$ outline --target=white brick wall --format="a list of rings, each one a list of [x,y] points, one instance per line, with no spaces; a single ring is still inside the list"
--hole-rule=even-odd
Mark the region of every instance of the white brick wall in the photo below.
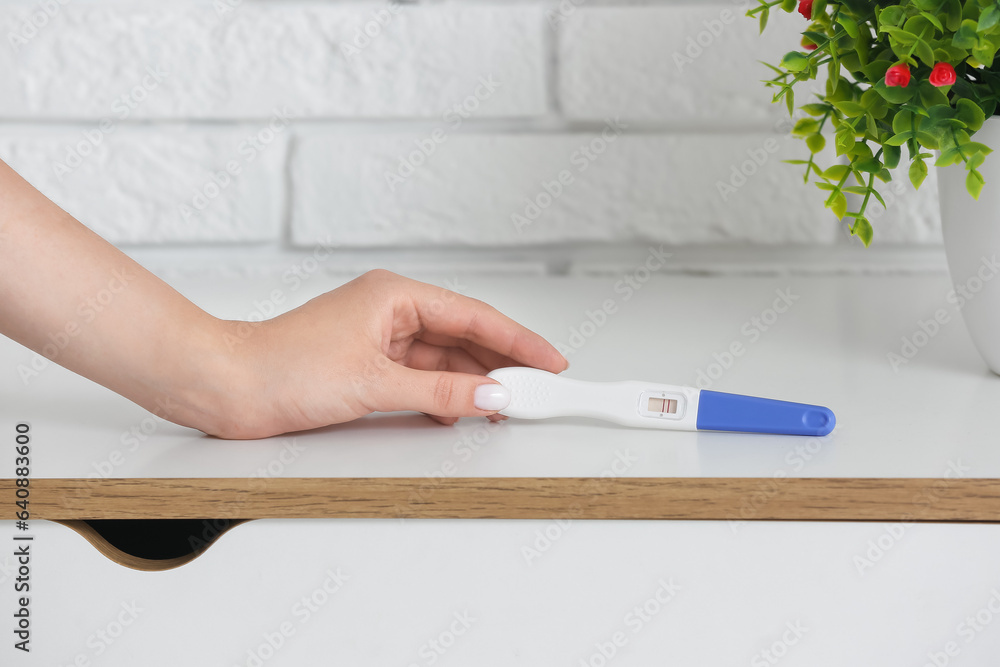
[[[278,3],[244,4],[220,15],[209,2],[196,5],[147,3],[139,7],[108,3],[68,4],[51,23],[20,49],[0,49],[0,114],[41,118],[98,118],[115,113],[125,97],[146,79],[150,69],[159,73],[157,88],[131,110],[130,118],[238,119],[267,117],[275,107],[287,107],[302,117],[433,117],[475,88],[479,77],[492,74],[505,82],[480,113],[492,117],[531,116],[545,114],[543,23],[538,7],[418,7],[388,11],[388,4],[343,6],[317,2],[288,6]],[[0,15],[0,31],[6,35],[18,28],[17,12],[9,8]],[[362,33],[367,26],[374,37]]]
[[[774,61],[797,44],[801,17],[777,13],[763,38],[737,2],[618,1],[420,2],[396,7],[385,2],[189,0],[170,4],[105,0],[69,1],[48,18],[34,1],[0,0],[0,156],[52,198],[111,241],[128,246],[239,244],[273,247],[276,252],[325,242],[347,249],[463,247],[485,253],[499,247],[554,249],[582,244],[627,246],[650,241],[724,248],[831,248],[854,245],[820,204],[820,193],[780,159],[805,156],[805,145],[786,136],[787,118],[758,80],[767,75],[759,60]],[[876,222],[876,244],[938,244],[941,239],[933,178],[917,193],[901,188]],[[625,130],[602,147],[601,132],[613,118]],[[267,135],[275,114],[292,119]]]
[[[263,131],[257,126],[229,127],[211,131],[169,127],[122,127],[106,135],[96,123],[85,131],[64,129],[17,137],[12,127],[1,127],[0,154],[41,191],[104,237],[116,244],[195,242],[237,242],[280,241],[285,192],[283,170],[287,146],[286,133],[276,133],[267,145],[257,136]],[[91,141],[101,137],[96,147]]]
[[[597,132],[557,134],[459,135],[435,144],[429,135],[393,134],[302,135],[293,162],[293,180],[299,187],[292,211],[292,239],[301,245],[316,243],[334,228],[345,242],[361,246],[439,243],[488,246],[585,241],[607,242],[636,240],[684,244],[741,241],[764,243],[832,243],[837,229],[823,214],[822,206],[811,189],[785,186],[773,164],[793,154],[791,143],[767,134],[741,134],[737,136],[660,134],[616,135],[613,124]],[[757,160],[764,166],[731,190],[718,188],[720,182],[729,183],[735,168],[755,172]],[[424,162],[410,174],[401,162]],[[420,144],[435,150],[425,158]]]
[[[781,52],[769,36],[789,36],[783,50],[792,49],[795,28],[800,26],[801,17],[777,12],[770,23],[768,38],[761,38],[756,22],[748,18],[732,3],[703,3],[697,6],[633,7],[624,6],[584,8],[567,15],[558,27],[559,100],[568,119],[600,119],[618,114],[649,123],[694,124],[702,126],[769,127],[788,113],[780,106],[772,105],[760,82],[766,72],[759,60],[779,60]]]

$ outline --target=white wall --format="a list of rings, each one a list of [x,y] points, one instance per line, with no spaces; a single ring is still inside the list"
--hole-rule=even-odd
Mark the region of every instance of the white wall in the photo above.
[[[103,0],[0,0],[0,157],[93,229],[142,259],[168,264],[221,260],[243,265],[303,252],[318,244],[339,247],[340,267],[458,262],[504,270],[585,271],[610,267],[644,244],[677,244],[675,269],[775,268],[887,270],[940,267],[940,232],[933,178],[918,195],[898,185],[888,212],[875,220],[876,247],[863,252],[822,205],[819,190],[802,184],[799,169],[779,161],[806,155],[805,144],[787,136],[787,115],[759,82],[768,72],[757,60],[775,61],[798,44],[801,16],[778,13],[762,38],[754,20],[742,16],[747,0],[681,3],[672,1],[420,2],[411,4],[226,0],[171,3]],[[722,194],[722,182],[738,186]]]

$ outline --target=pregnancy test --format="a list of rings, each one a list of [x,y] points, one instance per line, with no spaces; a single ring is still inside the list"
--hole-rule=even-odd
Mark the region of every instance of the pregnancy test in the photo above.
[[[499,413],[508,417],[531,419],[573,416],[595,418],[627,426],[679,430],[706,430],[818,436],[828,435],[837,423],[833,412],[826,407],[678,386],[637,381],[591,382],[572,379],[533,368],[509,367],[494,370],[487,375],[509,390],[512,401]]]

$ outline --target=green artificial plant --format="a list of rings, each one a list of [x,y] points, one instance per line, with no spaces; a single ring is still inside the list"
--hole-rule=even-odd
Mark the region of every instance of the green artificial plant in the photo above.
[[[995,114],[1000,100],[1000,71],[994,67],[994,57],[1000,45],[1000,0],[906,0],[899,2],[800,0],[758,0],[759,4],[746,13],[759,19],[762,33],[773,8],[801,14],[805,25],[800,49],[788,52],[777,66],[766,64],[776,75],[763,83],[775,89],[773,102],[784,100],[790,114],[795,113],[795,85],[826,74],[825,93],[798,108],[806,115],[795,122],[792,134],[805,140],[810,153],[808,160],[788,160],[805,168],[804,181],[812,180],[825,195],[825,205],[839,218],[852,218],[851,232],[869,246],[874,233],[866,212],[872,197],[885,205],[876,182],[889,182],[906,146],[910,181],[918,189],[927,175],[929,158],[937,167],[963,163],[967,171],[966,188],[977,200],[985,182],[978,169],[992,149],[972,139],[987,117]],[[815,160],[827,145],[826,134],[832,131],[836,152],[843,162],[823,168]],[[848,211],[847,193],[861,197],[857,211]]]

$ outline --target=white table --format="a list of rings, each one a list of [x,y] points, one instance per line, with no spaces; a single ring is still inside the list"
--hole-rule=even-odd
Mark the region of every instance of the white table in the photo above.
[[[347,662],[351,664],[601,664],[600,650],[620,642],[608,664],[633,665],[675,661],[699,664],[770,664],[760,651],[770,649],[783,665],[920,664],[951,648],[954,664],[985,664],[1000,650],[1000,601],[992,601],[1000,528],[990,525],[885,522],[825,523],[746,521],[418,520],[328,519],[257,520],[236,527],[191,563],[167,572],[136,572],[107,561],[74,532],[54,523],[32,521],[35,631],[31,664],[70,664],[80,653],[102,665],[172,664],[196,654],[201,664],[253,664],[249,655],[285,624],[294,631],[263,665]],[[577,477],[722,479],[926,479],[938,499],[913,499],[915,514],[972,479],[1000,478],[993,410],[1000,399],[1000,381],[982,365],[946,296],[949,281],[938,277],[653,277],[627,300],[614,289],[618,279],[457,276],[464,292],[488,302],[552,340],[565,343],[608,298],[617,308],[571,357],[570,376],[593,380],[641,379],[690,385],[736,342],[745,350],[710,388],[827,405],[838,415],[837,430],[823,438],[630,430],[580,419],[508,423],[494,430],[473,419],[449,429],[416,414],[382,415],[302,434],[249,442],[224,442],[154,419],[137,406],[58,367],[47,368],[25,386],[12,369],[31,362],[32,353],[4,340],[0,346],[0,433],[11,434],[18,420],[32,423],[34,478],[43,481],[95,476],[101,480],[244,478],[562,478]],[[177,288],[220,317],[246,318],[273,289],[283,289],[289,308],[341,282],[318,274],[294,292],[277,279],[177,282]],[[886,359],[942,307],[952,316],[909,362],[894,370]],[[114,630],[121,603],[134,600],[145,610],[99,658],[86,638],[101,629]],[[293,606],[302,596],[326,597],[318,589],[337,567],[351,578],[304,622]],[[790,290],[797,299],[754,340],[753,317],[768,320],[778,292]],[[655,602],[661,579],[681,587],[669,602]],[[645,603],[659,611],[639,626],[629,610]],[[124,433],[152,429],[134,450],[122,442]],[[466,632],[453,615],[467,611],[476,619]],[[428,641],[455,644],[438,655]],[[978,612],[981,630],[968,631]]]
[[[25,383],[18,377],[17,366],[30,367],[35,354],[5,339],[0,342],[0,391],[6,421],[32,421],[34,436],[47,445],[36,449],[32,475],[38,478],[85,477],[92,474],[115,477],[237,477],[251,475],[273,462],[293,438],[302,451],[281,470],[271,466],[270,476],[360,477],[425,476],[454,464],[454,476],[591,476],[607,469],[626,448],[636,460],[622,475],[640,477],[768,477],[778,470],[802,477],[941,477],[960,459],[966,477],[1000,477],[1000,460],[994,406],[1000,404],[1000,381],[978,358],[958,314],[946,301],[947,277],[937,275],[920,277],[654,277],[627,301],[614,291],[615,278],[457,277],[467,293],[487,301],[556,343],[567,343],[605,299],[617,299],[618,311],[570,356],[568,376],[591,380],[643,379],[678,384],[697,384],[700,374],[722,368],[713,355],[724,355],[734,342],[745,350],[710,388],[830,406],[837,415],[837,429],[808,457],[799,453],[807,439],[783,436],[628,429],[583,419],[510,422],[490,432],[488,444],[470,455],[454,451],[463,437],[487,429],[483,421],[464,420],[452,429],[415,414],[380,415],[303,434],[255,441],[225,442],[154,418],[136,405],[53,364]],[[283,289],[289,309],[344,280],[317,275],[294,293],[278,280],[196,281],[175,287],[220,317],[246,318],[273,289]],[[911,361],[894,370],[887,359],[940,308],[948,309],[952,318]],[[778,292],[790,289],[797,301],[755,340],[753,320],[769,310]]]

